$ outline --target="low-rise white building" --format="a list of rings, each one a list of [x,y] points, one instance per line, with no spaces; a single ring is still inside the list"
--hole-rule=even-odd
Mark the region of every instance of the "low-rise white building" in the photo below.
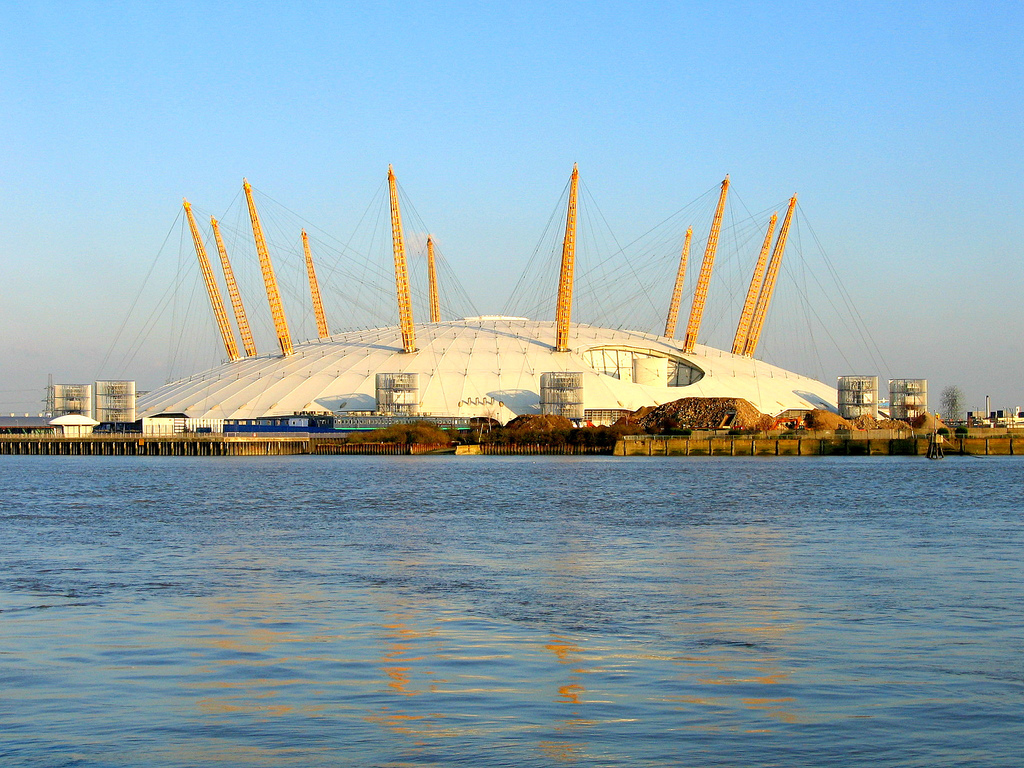
[[[50,420],[48,424],[57,428],[58,433],[66,437],[81,437],[91,435],[94,429],[99,423],[99,422],[89,417],[78,414],[68,414]]]

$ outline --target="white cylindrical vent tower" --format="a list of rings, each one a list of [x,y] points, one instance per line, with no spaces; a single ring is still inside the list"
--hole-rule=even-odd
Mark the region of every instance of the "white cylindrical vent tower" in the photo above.
[[[545,415],[558,415],[575,420],[584,419],[584,389],[582,372],[548,372],[541,374],[541,413]]]
[[[376,378],[376,397],[377,411],[381,413],[410,416],[419,414],[419,373],[377,373]]]
[[[927,379],[894,379],[889,381],[890,413],[893,419],[909,421],[927,413]]]
[[[865,415],[878,418],[878,376],[864,376],[854,375],[839,377],[837,386],[838,394],[838,407],[840,416],[846,419],[854,419]]]
[[[94,418],[101,422],[116,422],[128,423],[136,421],[136,381],[96,381],[94,391]]]
[[[633,383],[642,385],[663,387],[667,386],[668,368],[668,358],[633,356]]]

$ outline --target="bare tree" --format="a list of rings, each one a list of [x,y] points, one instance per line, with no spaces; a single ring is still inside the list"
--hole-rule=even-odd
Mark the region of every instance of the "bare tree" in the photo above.
[[[954,385],[950,385],[943,389],[941,396],[942,415],[946,421],[959,421],[963,420],[965,398],[964,394],[960,388]]]

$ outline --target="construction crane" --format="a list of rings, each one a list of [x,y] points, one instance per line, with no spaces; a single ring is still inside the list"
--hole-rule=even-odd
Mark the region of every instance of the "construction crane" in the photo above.
[[[312,301],[317,324],[319,339],[326,339],[330,335],[322,303],[321,296],[312,258],[307,233],[303,228],[301,234]]]
[[[565,234],[564,236],[556,310],[556,337],[555,352],[567,352],[572,305],[576,233],[578,177],[578,168],[574,162],[570,185]]]
[[[684,282],[692,235],[692,227],[688,227],[685,237],[667,317],[664,336],[670,339],[674,338]]]
[[[428,270],[430,323],[436,323],[440,322],[440,308],[434,249],[434,245],[432,237],[428,235],[427,244]]]
[[[752,277],[741,313],[740,318],[731,351],[735,354],[743,354],[749,332],[754,310],[763,282],[765,270],[777,219],[777,211],[771,216],[763,244]]]
[[[183,199],[183,204],[199,262],[206,286],[211,305],[229,360],[233,362],[240,358],[235,339],[225,310],[220,291],[215,279],[208,257],[189,203],[187,199]]]
[[[277,283],[258,215],[252,196],[251,185],[243,178],[243,187],[247,202],[256,247],[277,337],[282,356],[287,356],[293,354],[293,349],[290,334],[285,316]]]
[[[212,215],[210,221],[213,230],[230,299],[244,349],[247,357],[253,357],[257,355],[257,351],[231,265],[221,235],[218,221]]]
[[[789,200],[789,206],[777,239],[768,268],[764,284],[761,288],[744,349],[744,355],[752,357],[756,350],[763,325],[771,300],[785,247],[792,218],[797,202],[796,194]]]
[[[688,324],[683,346],[683,352],[692,352],[697,340],[713,266],[717,245],[729,184],[729,178],[727,174],[721,185],[720,195],[712,223],[695,291]]]
[[[401,333],[404,352],[411,353],[416,351],[415,335],[408,272],[403,237],[397,185],[392,167],[389,163],[388,180],[390,197],[396,288]]]

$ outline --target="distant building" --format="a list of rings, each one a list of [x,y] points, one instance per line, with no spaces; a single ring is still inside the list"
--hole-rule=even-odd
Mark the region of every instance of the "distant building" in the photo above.
[[[136,418],[136,383],[132,381],[117,380],[113,381],[95,381],[94,390],[94,405],[93,416],[100,422],[134,422]]]
[[[136,401],[139,395],[135,381],[121,380],[95,381],[93,385],[79,384],[55,384],[51,382],[47,387],[46,406],[46,413],[53,417],[68,415],[80,415],[95,419],[99,422],[129,423],[136,421]]]
[[[46,412],[54,417],[72,414],[86,416],[91,418],[93,414],[93,386],[83,384],[52,384],[48,385]]]
[[[99,423],[93,419],[79,414],[68,414],[53,419],[49,421],[49,425],[56,427],[59,433],[66,437],[82,437],[91,435],[94,429]]]

